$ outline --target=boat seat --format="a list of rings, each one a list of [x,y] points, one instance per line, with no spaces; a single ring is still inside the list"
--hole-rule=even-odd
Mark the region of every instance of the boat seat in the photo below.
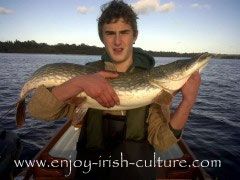
[[[121,158],[121,152],[127,162],[135,162],[140,159],[149,161],[153,159],[154,150],[147,140],[135,141],[127,140],[125,139],[126,127],[126,116],[119,116],[108,114],[104,115],[103,122],[103,134],[105,149],[103,150],[90,149],[86,149],[86,126],[83,126],[78,144],[78,152],[77,159],[84,160],[90,160],[93,162],[99,162],[99,158],[103,160],[109,160],[109,158],[112,162],[115,160],[120,162]],[[80,173],[84,170],[81,167],[76,170],[76,179],[107,179],[105,178],[118,180],[127,179],[142,179],[143,177],[150,180],[156,178],[156,172],[154,167],[150,168],[151,167],[143,168],[145,167],[138,168],[132,165],[127,166],[129,167],[116,167],[112,168],[110,167],[102,168],[92,167],[91,173],[87,174]]]
[[[70,127],[58,141],[51,149],[49,153],[51,156],[56,157],[60,157],[65,158],[65,159],[74,161],[76,158],[77,151],[76,149],[76,145],[78,141],[79,136],[81,131],[81,128],[75,128],[74,126],[70,126]]]

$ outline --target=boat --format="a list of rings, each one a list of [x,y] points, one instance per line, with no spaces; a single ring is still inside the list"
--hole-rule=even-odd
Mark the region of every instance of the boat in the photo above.
[[[25,180],[34,179],[49,179],[53,180],[70,179],[74,179],[76,174],[76,168],[72,166],[69,162],[76,160],[77,154],[76,145],[82,135],[83,127],[76,127],[72,126],[70,121],[66,121],[66,122],[40,152],[35,156],[33,160],[43,161],[47,163],[44,167],[40,167],[36,165],[33,167],[29,167],[15,177],[16,180],[21,179]],[[178,164],[174,167],[160,167],[156,166],[156,179],[211,179],[211,178],[202,167],[190,167],[190,166],[196,158],[195,156],[188,146],[186,142],[181,138],[175,146],[174,144],[174,150],[169,153],[165,152],[164,154],[156,150],[155,153],[160,156],[166,161],[180,160],[184,160],[188,166],[184,167],[180,167]],[[50,164],[55,161],[54,167]],[[71,141],[68,140],[71,139]]]

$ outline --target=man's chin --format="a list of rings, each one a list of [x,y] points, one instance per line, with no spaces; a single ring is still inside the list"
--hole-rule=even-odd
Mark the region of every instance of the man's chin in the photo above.
[[[117,64],[119,64],[125,61],[123,58],[113,58],[112,61]]]
[[[115,63],[119,63],[124,62],[124,57],[121,55],[113,55],[115,56],[111,56],[112,61]]]

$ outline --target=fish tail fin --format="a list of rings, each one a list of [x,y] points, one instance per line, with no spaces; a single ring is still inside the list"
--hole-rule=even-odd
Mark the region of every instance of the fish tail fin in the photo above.
[[[17,104],[16,120],[16,123],[17,127],[22,127],[25,122],[25,112],[26,108],[25,99],[21,99]]]

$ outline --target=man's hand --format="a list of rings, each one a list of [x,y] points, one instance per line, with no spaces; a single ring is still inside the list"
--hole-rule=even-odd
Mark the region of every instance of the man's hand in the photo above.
[[[83,76],[79,76],[79,85],[83,90],[86,94],[94,99],[100,104],[105,107],[107,107],[109,108],[119,104],[119,99],[116,93],[112,87],[107,81],[106,79],[110,79],[115,78],[119,75],[116,73],[104,71],[100,71],[100,72],[93,74]]]
[[[73,78],[60,85],[53,88],[52,91],[53,95],[59,100],[65,102],[77,96],[80,92],[84,91],[86,94],[94,99],[100,104],[105,107],[109,108],[119,104],[119,99],[116,93],[106,79],[110,79],[115,78],[119,75],[116,73],[104,71],[100,71],[100,72],[93,74],[85,75],[81,75]]]
[[[200,72],[196,72],[191,75],[191,76],[181,89],[182,97],[183,100],[182,101],[186,103],[190,106],[192,107],[194,104],[196,100],[198,93],[199,88],[201,83],[201,77],[199,73]]]

